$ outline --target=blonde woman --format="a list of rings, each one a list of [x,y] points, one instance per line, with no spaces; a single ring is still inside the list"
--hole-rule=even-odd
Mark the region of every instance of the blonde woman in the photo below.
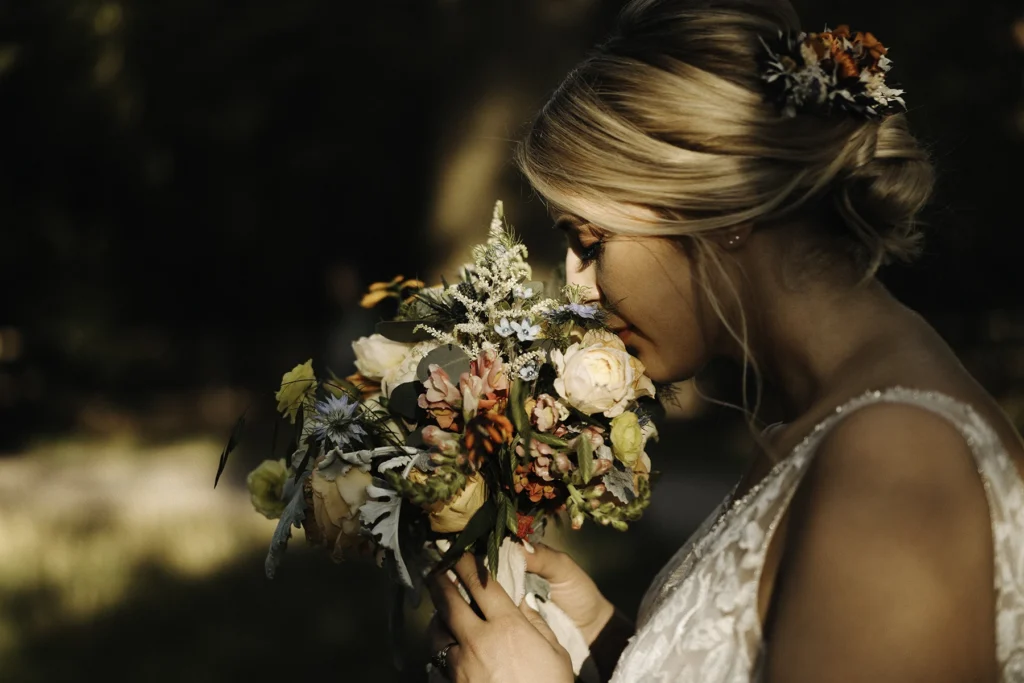
[[[892,297],[873,276],[881,263],[913,257],[920,243],[916,217],[932,191],[933,170],[903,117],[903,94],[889,79],[887,50],[872,35],[843,28],[803,35],[788,0],[637,0],[626,6],[615,34],[567,77],[541,112],[518,152],[518,163],[569,238],[567,271],[613,313],[613,325],[658,381],[691,378],[711,357],[733,357],[782,398],[789,420],[764,434],[762,453],[743,482],[653,581],[635,621],[620,615],[569,557],[542,546],[528,558],[528,569],[552,581],[551,599],[576,621],[604,680],[632,682],[949,683],[1024,681],[1024,447],[1009,421],[928,323]],[[440,662],[454,682],[568,683],[574,679],[567,655],[529,606],[517,610],[498,585],[480,580],[471,557],[457,566],[480,611],[470,610],[446,580],[432,586],[439,614],[432,633]]]

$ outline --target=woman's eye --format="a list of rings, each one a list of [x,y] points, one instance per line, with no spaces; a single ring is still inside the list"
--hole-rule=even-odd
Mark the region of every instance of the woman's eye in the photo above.
[[[583,271],[598,260],[602,248],[603,242],[599,240],[585,246],[580,244],[576,254],[580,260],[579,271]]]

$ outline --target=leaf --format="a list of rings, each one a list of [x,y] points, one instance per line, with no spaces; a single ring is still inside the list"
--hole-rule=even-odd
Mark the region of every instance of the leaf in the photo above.
[[[583,485],[585,485],[592,479],[594,472],[593,447],[588,438],[582,436],[577,439],[576,447],[579,467]]]
[[[237,420],[229,436],[229,440],[221,454],[217,471],[215,477],[214,489],[216,487],[223,472],[226,466],[229,455],[236,449],[241,439],[241,433],[246,421],[245,413],[247,409]],[[275,436],[277,423],[275,421]]]
[[[362,524],[369,529],[380,545],[392,551],[399,577],[403,585],[412,589],[412,581],[401,553],[399,541],[399,522],[402,500],[397,492],[371,484],[366,488],[369,498],[360,509],[359,513]]]
[[[569,443],[563,439],[547,434],[540,432],[532,432],[530,437],[535,440],[560,449],[566,449]]]
[[[504,524],[495,528],[491,533],[488,540],[487,559],[487,564],[491,578],[496,579],[499,566],[501,541],[503,537],[502,531]]]
[[[434,571],[440,573],[450,569],[460,558],[466,550],[492,530],[497,511],[493,500],[488,499],[485,503],[473,516],[455,541],[444,555]]]
[[[505,522],[507,530],[512,534],[518,536],[518,522],[515,504],[512,500],[505,498]]]
[[[320,450],[319,444],[306,444],[301,461],[296,468],[294,478],[292,479],[297,480],[301,473],[305,472],[308,465],[311,459],[315,460],[314,452]]]
[[[634,484],[633,471],[628,468],[624,471],[619,470],[614,467],[603,476],[602,481],[610,494],[625,504],[629,504],[635,500],[637,495]]]
[[[529,288],[533,290],[533,297],[542,296],[545,288],[545,283],[541,281],[529,281],[523,285],[524,289]]]
[[[330,377],[330,381],[324,381],[323,385],[329,393],[339,398],[342,394],[346,394],[351,398],[359,400],[362,396],[361,390],[353,383],[345,379],[338,377],[332,370],[328,369],[327,371]]]
[[[532,431],[530,421],[525,409],[525,382],[521,379],[516,378],[513,382],[509,394],[509,414],[512,422],[517,432],[524,436],[524,440],[528,441],[529,434]]]
[[[407,476],[412,467],[420,467],[426,464],[429,459],[429,455],[425,452],[419,451],[412,449],[406,448],[406,454],[395,456],[377,466],[378,473],[404,467],[404,472],[403,477]]]
[[[420,422],[422,417],[422,410],[418,404],[418,398],[423,385],[415,380],[398,385],[393,391],[389,400],[388,409],[393,413],[412,422]]]
[[[430,365],[438,365],[446,372],[453,382],[457,384],[462,374],[470,372],[470,358],[463,350],[452,345],[443,345],[434,349],[421,359],[417,367],[416,379],[421,382],[425,382],[430,376]]]
[[[375,329],[376,333],[380,334],[389,340],[404,343],[414,343],[434,339],[429,333],[422,331],[414,332],[415,327],[422,324],[429,324],[429,321],[422,321],[403,320],[399,321],[382,321],[377,323]]]
[[[306,503],[304,492],[304,485],[311,473],[305,471],[298,480],[289,480],[286,484],[285,494],[289,501],[284,510],[272,537],[270,547],[265,562],[265,572],[268,579],[273,579],[287,546],[291,533],[292,526],[300,527],[305,517]]]

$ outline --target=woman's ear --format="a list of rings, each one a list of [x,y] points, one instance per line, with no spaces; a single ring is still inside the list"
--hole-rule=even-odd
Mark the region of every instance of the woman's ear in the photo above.
[[[733,251],[742,248],[750,237],[754,227],[752,223],[747,223],[735,226],[712,232],[708,237],[722,248],[728,251]]]

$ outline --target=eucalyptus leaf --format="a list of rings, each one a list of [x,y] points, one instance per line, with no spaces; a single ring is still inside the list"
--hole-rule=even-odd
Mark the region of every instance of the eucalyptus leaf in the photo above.
[[[577,440],[576,448],[580,473],[583,485],[586,485],[593,478],[594,470],[594,465],[593,448],[588,438],[584,436],[580,436]]]
[[[393,391],[389,400],[388,408],[392,413],[412,422],[419,422],[422,416],[422,410],[417,403],[422,386],[420,382],[413,381],[398,385]]]
[[[470,372],[470,358],[463,350],[453,345],[442,345],[429,352],[418,364],[416,374],[417,381],[424,382],[429,378],[431,365],[438,365],[446,372],[453,383],[457,383],[462,374]]]
[[[399,321],[381,321],[376,324],[375,331],[390,340],[402,343],[414,343],[433,339],[430,334],[422,330],[414,332],[415,327],[422,324],[429,324],[431,321],[419,320],[403,320]]]
[[[305,517],[306,503],[304,492],[304,485],[311,473],[307,471],[302,473],[298,480],[289,480],[285,485],[285,493],[289,500],[280,518],[273,534],[270,546],[265,562],[265,572],[268,579],[273,579],[287,546],[292,527],[300,527]]]

